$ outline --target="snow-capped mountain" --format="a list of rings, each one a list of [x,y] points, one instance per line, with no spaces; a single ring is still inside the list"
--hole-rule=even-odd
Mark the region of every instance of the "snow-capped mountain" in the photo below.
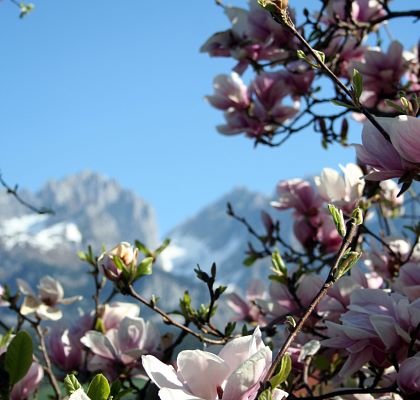
[[[49,181],[38,193],[20,192],[32,204],[54,209],[55,215],[37,215],[22,206],[10,195],[0,191],[0,283],[8,283],[13,287],[17,277],[25,278],[34,288],[41,277],[48,274],[59,279],[63,284],[67,295],[81,294],[90,301],[93,285],[85,264],[78,260],[76,251],[83,250],[90,244],[98,253],[104,244],[108,249],[123,240],[133,242],[136,238],[151,248],[159,246],[158,228],[153,210],[143,199],[124,189],[115,181],[94,173],[84,172],[58,181]],[[161,306],[168,309],[176,308],[180,297],[187,288],[196,302],[206,301],[207,294],[202,284],[195,279],[193,269],[199,264],[205,271],[215,261],[218,267],[218,281],[245,290],[251,278],[262,278],[266,276],[270,265],[269,260],[259,262],[252,268],[246,268],[242,265],[248,241],[254,242],[245,228],[226,214],[226,206],[229,201],[238,215],[244,216],[258,231],[263,232],[260,217],[261,209],[270,210],[268,197],[243,189],[236,189],[224,196],[169,232],[165,237],[171,238],[171,244],[162,254],[162,258],[153,275],[140,281],[138,286],[146,298],[155,294],[161,297]],[[287,231],[291,223],[288,216],[283,222]]]
[[[291,232],[290,226],[292,222],[288,213],[279,214],[269,206],[270,197],[242,188],[238,188],[225,195],[212,204],[206,207],[190,219],[173,229],[167,236],[172,239],[166,255],[166,268],[178,276],[189,275],[193,269],[198,264],[205,269],[210,267],[215,261],[218,267],[218,279],[224,284],[230,284],[241,289],[245,290],[251,280],[256,278],[263,279],[267,276],[271,264],[270,260],[263,260],[257,263],[251,268],[244,268],[243,262],[247,248],[247,243],[250,242],[258,248],[258,243],[248,232],[246,228],[227,214],[227,203],[231,203],[237,215],[244,217],[259,233],[263,234],[264,230],[261,219],[261,211],[263,210],[281,218],[281,226],[287,232]]]

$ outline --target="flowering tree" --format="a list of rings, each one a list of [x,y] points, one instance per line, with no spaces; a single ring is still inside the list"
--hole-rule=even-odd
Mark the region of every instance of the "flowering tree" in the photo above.
[[[93,308],[72,319],[72,325],[59,324],[67,305],[80,298],[65,298],[61,284],[49,276],[41,279],[37,292],[21,279],[16,293],[0,285],[0,305],[18,318],[14,327],[1,323],[4,333],[0,341],[0,398],[29,399],[41,384],[50,386],[52,398],[107,400],[124,398],[197,400],[368,399],[416,399],[420,398],[420,230],[416,181],[420,181],[420,122],[419,118],[420,66],[418,49],[406,49],[396,40],[382,47],[381,26],[394,18],[420,19],[420,10],[395,11],[388,0],[322,0],[318,11],[304,10],[302,22],[286,0],[250,0],[248,9],[220,5],[232,25],[225,31],[213,34],[200,49],[214,57],[229,57],[236,61],[232,72],[214,79],[214,93],[206,98],[212,106],[223,111],[225,122],[216,129],[224,135],[243,134],[257,145],[277,147],[306,128],[319,134],[323,148],[335,142],[348,146],[349,117],[358,122],[354,129],[361,133],[361,144],[354,144],[355,162],[336,169],[325,168],[311,181],[297,178],[277,184],[277,199],[270,205],[280,213],[292,210],[294,243],[286,240],[290,236],[273,217],[262,211],[263,232],[258,231],[229,204],[226,212],[244,226],[259,244],[249,246],[244,262],[249,267],[260,258],[272,263],[267,282],[253,282],[244,298],[238,293],[224,294],[226,287],[218,285],[216,264],[207,272],[198,267],[194,272],[210,295],[208,303],[195,308],[187,290],[176,311],[161,310],[157,295],[147,300],[135,289],[135,283],[153,273],[153,265],[170,242],[166,240],[158,249],[148,249],[139,241],[133,245],[123,242],[97,256],[90,249],[79,256],[86,262],[95,285]],[[150,309],[177,333],[161,336],[160,326],[139,316],[141,307]],[[214,322],[218,303],[225,301],[237,315],[223,326]],[[113,301],[117,293],[126,296],[127,302]],[[107,297],[103,291],[105,284],[113,288]]]

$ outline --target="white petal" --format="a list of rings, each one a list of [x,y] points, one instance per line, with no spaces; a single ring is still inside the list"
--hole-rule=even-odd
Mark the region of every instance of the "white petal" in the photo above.
[[[173,367],[169,365],[163,363],[155,357],[150,355],[145,355],[147,356],[142,356],[142,365],[150,379],[160,388],[175,389],[182,390],[183,385],[179,380],[175,371]]]

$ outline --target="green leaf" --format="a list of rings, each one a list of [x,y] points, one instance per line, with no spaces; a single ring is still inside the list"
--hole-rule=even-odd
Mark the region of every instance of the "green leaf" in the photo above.
[[[146,256],[148,257],[152,256],[152,252],[141,242],[137,240],[135,241],[135,245],[139,250],[142,253]]]
[[[359,101],[361,95],[363,91],[363,80],[362,76],[357,69],[353,69],[352,84],[353,89],[357,100]]]
[[[107,400],[110,393],[110,387],[108,381],[105,377],[105,376],[101,374],[97,374],[93,379],[90,384],[87,393],[88,397],[92,400]]]
[[[158,255],[164,251],[170,243],[170,239],[165,239],[161,246],[156,249],[155,252]]]
[[[5,335],[1,336],[0,337],[0,348],[1,348],[7,345],[10,339],[13,332],[13,329],[10,329]]]
[[[334,280],[336,281],[348,272],[359,260],[362,254],[360,251],[360,253],[353,251],[349,251],[342,257],[337,268],[337,269],[334,274]]]
[[[74,374],[69,374],[71,375],[67,375],[64,380],[64,385],[67,392],[70,395],[83,386],[81,386],[81,385]]]
[[[337,229],[337,230],[341,237],[344,237],[346,234],[346,225],[344,221],[344,218],[342,210],[337,208],[333,205],[328,203],[328,207],[329,211],[333,218],[333,220]]]
[[[258,258],[256,255],[251,255],[247,257],[243,262],[244,265],[248,267],[252,266]]]
[[[287,276],[287,269],[283,259],[282,258],[278,250],[275,250],[273,254],[272,255],[272,261],[273,271],[279,274],[279,275],[283,275]]]
[[[24,331],[19,331],[11,341],[8,347],[5,358],[5,368],[9,375],[9,381],[12,386],[21,380],[27,373],[32,363],[33,355],[33,347],[32,340],[29,334]]]
[[[287,380],[288,377],[292,369],[292,362],[291,358],[289,354],[285,354],[282,359],[281,362],[279,372],[270,379],[270,384],[273,389],[277,387]]]
[[[258,400],[272,400],[272,398],[271,389],[266,389],[259,395]]]
[[[358,207],[357,208],[353,210],[352,215],[353,220],[354,218],[354,222],[356,225],[360,225],[363,224],[363,214],[362,210]]]
[[[146,275],[151,275],[152,273],[152,265],[154,260],[153,257],[145,257],[141,262],[138,267],[136,277],[138,277]]]

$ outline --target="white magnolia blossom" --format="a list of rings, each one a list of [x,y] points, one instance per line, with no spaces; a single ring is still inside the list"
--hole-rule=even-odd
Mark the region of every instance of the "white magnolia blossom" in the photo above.
[[[170,365],[164,364],[155,357],[150,355],[142,357],[143,367],[150,378],[160,389],[159,394],[160,400],[250,400],[256,398],[260,385],[271,364],[272,352],[270,348],[263,343],[260,331],[257,327],[253,335],[237,338],[226,344],[217,355],[209,352],[198,350],[188,350],[180,352],[177,358],[177,371]],[[273,393],[273,400],[284,400],[288,394],[277,388]]]
[[[26,296],[20,309],[21,315],[27,315],[35,313],[38,318],[45,320],[57,320],[61,319],[63,315],[61,310],[55,306],[62,304],[66,305],[82,299],[81,295],[68,298],[64,298],[64,291],[62,285],[56,280],[49,276],[44,276],[40,281],[38,287],[38,294],[37,296],[28,283],[22,279],[17,279],[17,284],[20,292]]]
[[[90,399],[84,391],[83,388],[80,388],[71,394],[68,400],[90,400]]]
[[[345,166],[339,165],[344,175],[343,177],[337,170],[329,168],[324,168],[321,173],[321,175],[314,178],[319,194],[325,201],[330,202],[340,208],[345,212],[350,213],[356,206],[362,195],[365,184],[364,180],[360,179],[363,177],[363,171],[355,164],[350,163]]]

